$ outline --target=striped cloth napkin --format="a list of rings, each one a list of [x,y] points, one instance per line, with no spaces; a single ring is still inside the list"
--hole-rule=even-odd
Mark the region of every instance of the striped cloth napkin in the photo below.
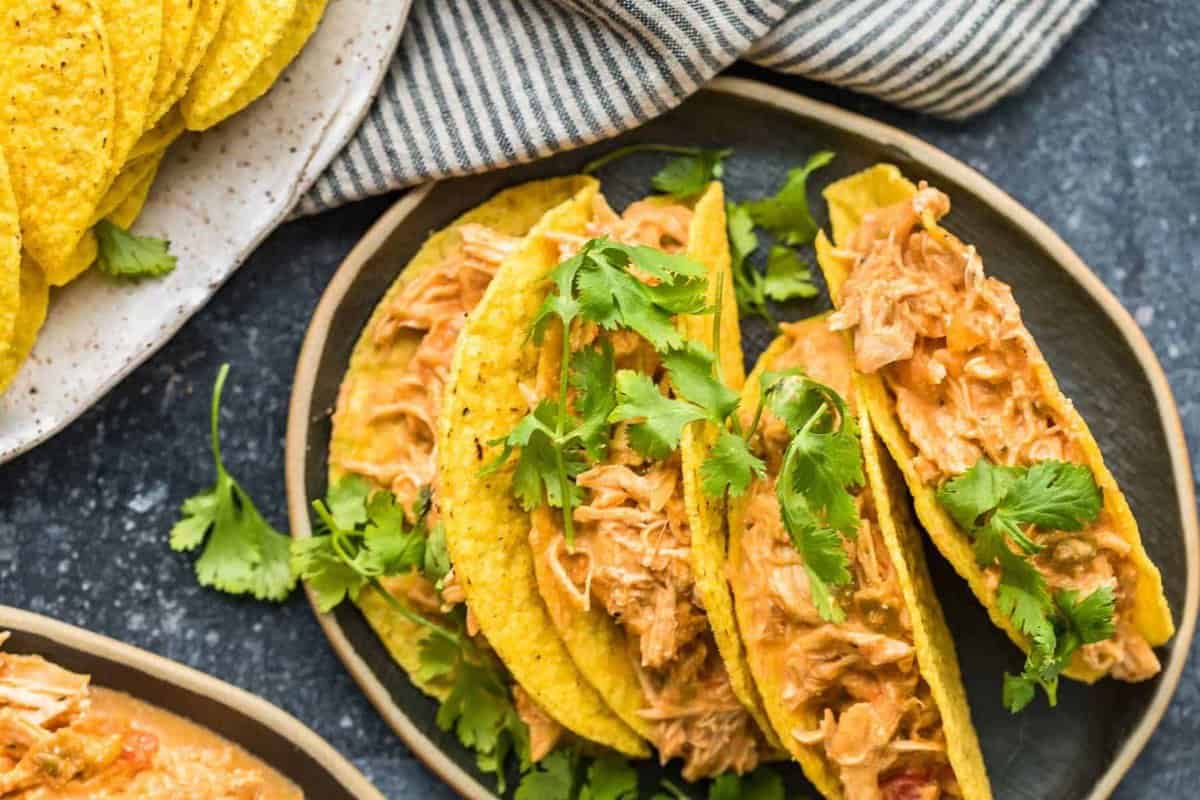
[[[299,214],[316,212],[368,196],[438,178],[499,168],[617,135],[675,107],[717,73],[740,57],[770,68],[864,92],[908,108],[957,120],[984,110],[1027,83],[1098,0],[415,0],[400,44],[379,95],[361,129],[301,202]]]

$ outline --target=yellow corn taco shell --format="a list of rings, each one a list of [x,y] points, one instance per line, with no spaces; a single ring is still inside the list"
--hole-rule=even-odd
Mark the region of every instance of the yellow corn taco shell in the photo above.
[[[155,162],[152,169],[144,175],[141,181],[133,187],[123,200],[107,216],[110,222],[127,231],[141,214],[161,162],[161,155]]]
[[[1008,616],[1002,613],[975,558],[968,535],[961,531],[936,499],[936,487],[924,484],[914,466],[916,451],[895,413],[894,400],[880,375],[861,376],[863,391],[874,425],[903,474],[913,498],[918,517],[934,543],[985,606],[993,622],[1027,653],[1030,647],[1026,637],[1015,628]],[[1104,462],[1099,447],[1082,417],[1060,390],[1044,358],[1033,366],[1043,402],[1068,422],[1103,495],[1104,508],[1110,515],[1117,533],[1131,546],[1131,556],[1139,572],[1133,620],[1137,629],[1153,647],[1165,643],[1175,631],[1159,572],[1146,554],[1135,519],[1124,496]],[[841,244],[854,231],[867,211],[910,198],[917,188],[892,165],[878,165],[830,185],[824,193],[829,206],[835,244]],[[835,304],[852,265],[839,256],[823,232],[817,239],[817,255]],[[1086,666],[1078,653],[1064,675],[1090,684],[1103,675]],[[935,224],[930,232],[945,235]]]
[[[180,105],[189,130],[204,130],[221,121],[238,92],[248,85],[256,73],[297,22],[301,0],[229,0],[223,20],[205,56],[193,76]]]
[[[0,146],[8,162],[12,186],[20,214],[24,246],[39,263],[52,284],[66,283],[74,266],[72,256],[105,189],[110,168],[115,120],[113,63],[100,11],[94,0],[11,0],[0,5],[0,126]]]
[[[680,444],[684,499],[692,540],[691,559],[696,586],[736,696],[753,715],[761,730],[771,737],[770,728],[752,681],[734,619],[732,599],[722,573],[724,530],[722,505],[703,496],[699,471],[710,442],[717,436],[714,425],[694,424],[686,429]],[[580,610],[573,606],[545,558],[534,558],[538,584],[557,629],[579,669],[624,722],[646,739],[652,739],[653,724],[638,713],[646,707],[644,690],[628,651],[625,630],[602,607]],[[710,303],[722,302],[721,368],[726,381],[736,389],[742,386],[744,370],[726,231],[724,194],[721,184],[713,182],[694,203],[686,255],[707,268]],[[544,552],[557,532],[557,511],[542,506],[531,513],[530,543],[535,554]],[[689,338],[713,348],[713,315],[678,317],[675,325]],[[557,376],[562,333],[561,327],[552,327],[543,343],[539,376]],[[665,197],[662,202],[679,202]]]
[[[196,20],[202,4],[199,0],[163,0],[163,28],[157,70],[151,92],[148,113],[145,126],[153,126],[169,110],[174,101],[171,96],[172,88],[184,65]]]
[[[879,447],[861,382],[856,380],[856,399],[847,398],[857,410],[867,491],[871,492],[880,533],[897,576],[911,625],[919,669],[942,719],[950,762],[965,800],[988,800],[992,794],[962,682],[953,641],[947,627],[926,566],[920,536],[907,511],[907,496],[900,476],[885,451]],[[814,730],[820,722],[816,714],[803,714],[791,709],[785,701],[782,677],[763,653],[749,647],[749,663],[775,732],[825,798],[839,799],[845,796],[841,783],[820,747],[801,745],[792,734],[796,730]],[[768,370],[804,365],[779,363],[781,357],[792,345],[792,339],[816,335],[830,337],[823,315],[792,326],[791,334],[777,338],[760,357],[743,390],[742,407],[754,408],[758,402],[760,378]],[[730,502],[728,558],[740,629],[752,628],[751,608],[744,598],[747,592],[739,579],[747,500],[744,496]],[[852,370],[852,354],[845,337],[835,336],[848,375]]]
[[[461,334],[443,409],[437,443],[439,502],[449,553],[481,630],[516,678],[546,712],[577,734],[631,756],[648,756],[648,749],[640,737],[614,714],[572,661],[538,592],[529,540],[529,518],[511,496],[512,465],[486,477],[479,471],[495,457],[490,442],[507,434],[527,411],[518,386],[536,375],[538,354],[527,344],[525,335],[540,306],[548,274],[560,260],[558,243],[545,235],[548,231],[582,234],[589,219],[598,184],[592,179],[581,179],[581,189],[572,199],[547,214],[503,265]]]
[[[118,175],[98,205],[91,221],[92,225],[111,214],[149,176],[156,172],[161,156],[151,154],[127,163]]]
[[[39,266],[26,255],[20,264],[20,299],[12,337],[7,348],[0,349],[0,394],[8,387],[31,351],[46,317],[49,297],[49,288]]]
[[[170,109],[157,123],[153,128],[144,132],[127,155],[127,163],[150,154],[162,152],[184,132],[185,128],[182,116],[176,105]]]
[[[0,152],[0,361],[9,349],[14,336],[20,301],[21,243],[18,211],[10,183],[7,165],[2,152]]]
[[[162,0],[98,0],[112,52],[116,113],[109,180],[114,179],[131,148],[143,132],[150,109],[150,97],[156,77],[163,30]]]
[[[52,279],[49,271],[44,266],[42,270],[48,283],[53,286],[62,286],[68,284],[82,274],[96,261],[98,253],[98,241],[93,231],[90,227],[83,235],[65,262],[61,263],[55,271]]]
[[[172,85],[163,100],[163,110],[175,106],[186,93],[193,76],[205,57],[220,27],[230,0],[196,0],[199,6],[189,41],[182,62]]]
[[[189,126],[195,128],[195,124],[201,124],[207,128],[238,112],[267,92],[276,81],[284,70],[299,53],[315,30],[324,12],[327,0],[298,0],[296,15],[283,37],[274,47],[268,56],[229,100],[209,114],[206,121],[194,116],[189,118]]]
[[[398,419],[371,414],[380,390],[403,376],[424,335],[417,331],[401,331],[381,347],[372,335],[377,323],[384,318],[389,302],[426,271],[439,265],[460,242],[459,228],[470,223],[480,224],[506,235],[527,237],[514,258],[523,268],[544,255],[548,245],[537,233],[549,225],[557,228],[583,224],[597,184],[589,178],[569,177],[528,183],[500,193],[429,238],[380,302],[354,349],[340,392],[330,443],[330,479],[335,480],[363,463],[386,463],[395,457]],[[637,737],[613,716],[575,670],[546,622],[539,638],[536,625],[541,602],[504,583],[507,578],[482,571],[479,562],[490,560],[469,542],[463,542],[445,509],[457,507],[452,496],[459,482],[474,479],[476,469],[458,469],[453,480],[440,483],[438,500],[456,573],[462,578],[471,612],[480,620],[482,632],[526,692],[553,718],[580,735],[632,755],[646,754]],[[420,680],[417,644],[426,632],[393,612],[385,603],[366,592],[359,599],[360,608],[393,657],[426,693],[443,699],[446,686]],[[502,626],[509,616],[534,623],[515,632]],[[503,305],[507,290],[497,298],[490,289],[481,304]],[[464,340],[473,333],[470,326],[461,336]]]

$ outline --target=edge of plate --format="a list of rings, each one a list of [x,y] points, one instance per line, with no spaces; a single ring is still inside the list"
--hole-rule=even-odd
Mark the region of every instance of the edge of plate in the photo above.
[[[328,122],[300,171],[292,183],[288,197],[267,225],[242,248],[225,274],[209,284],[207,293],[201,301],[163,326],[150,344],[126,360],[122,366],[80,398],[75,408],[11,449],[0,452],[0,465],[10,462],[58,434],[97,403],[134,370],[165,346],[184,325],[199,313],[268,236],[286,221],[303,196],[315,183],[323,171],[349,142],[370,109],[388,70],[411,9],[412,0],[398,0],[397,15],[393,33],[381,51],[380,57],[369,64],[377,71],[368,82],[370,91],[348,90],[347,95],[355,99],[362,107],[355,107],[353,103],[342,102]],[[334,139],[339,140],[336,147],[328,144]]]
[[[265,700],[233,685],[182,664],[105,636],[42,615],[0,604],[0,630],[12,628],[47,637],[78,651],[131,667],[178,687],[216,700],[227,707],[235,708],[260,723],[308,754],[356,797],[362,800],[386,800],[356,767],[317,734],[293,716]]]
[[[1184,601],[1170,659],[1147,710],[1090,793],[1087,800],[1106,800],[1132,765],[1161,720],[1178,685],[1194,634],[1200,601],[1200,532],[1189,454],[1178,409],[1164,371],[1140,328],[1119,301],[1071,248],[1048,225],[977,171],[932,145],[891,126],[829,104],[749,79],[718,77],[700,89],[762,102],[804,117],[817,118],[833,126],[902,150],[956,180],[997,212],[1025,230],[1098,302],[1132,348],[1155,394],[1157,412],[1166,430],[1173,475],[1178,491],[1188,567]],[[304,474],[311,401],[317,367],[333,314],[365,263],[398,224],[432,191],[432,183],[401,198],[377,221],[340,266],[322,296],[308,328],[298,360],[289,410],[285,460],[288,512],[293,536],[310,536]],[[321,614],[310,591],[309,601],[334,650],[372,703],[418,759],[466,799],[485,800],[496,797],[452,761],[415,726],[351,645],[333,614]]]

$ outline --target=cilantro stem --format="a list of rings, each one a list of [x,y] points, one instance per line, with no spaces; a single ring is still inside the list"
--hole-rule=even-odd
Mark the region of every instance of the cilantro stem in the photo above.
[[[389,592],[384,588],[377,577],[372,576],[368,580],[368,585],[386,601],[392,609],[411,622],[424,627],[436,634],[460,646],[463,646],[463,639],[457,634],[413,611],[402,604]]]
[[[583,174],[591,174],[612,162],[631,154],[642,152],[658,152],[694,156],[699,155],[704,152],[704,148],[647,143],[642,143],[622,147],[608,153],[586,164],[582,170]]]
[[[764,410],[765,404],[760,396],[752,422],[750,426],[744,434],[744,438],[748,443],[753,438],[760,423]]]
[[[218,475],[224,472],[219,435],[219,411],[223,389],[230,367],[229,363],[224,363],[219,369],[215,382],[211,401],[210,424],[210,433],[212,450]]]
[[[725,383],[724,379],[721,358],[721,328],[724,282],[724,274],[719,272],[716,277],[717,283],[712,336],[715,370],[716,379],[720,383]]]
[[[689,800],[689,796],[684,791],[671,781],[664,778],[660,781],[660,786],[664,789],[677,800]]]
[[[570,483],[562,448],[562,439],[566,426],[569,372],[571,351],[570,338],[570,322],[564,319],[559,384],[558,413],[556,422],[555,455],[556,466],[560,487],[564,534],[567,544],[568,550],[573,550],[574,540],[573,517],[570,499],[572,495]]]

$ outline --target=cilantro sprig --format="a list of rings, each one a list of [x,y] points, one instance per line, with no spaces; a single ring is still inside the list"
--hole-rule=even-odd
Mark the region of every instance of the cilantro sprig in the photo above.
[[[182,518],[170,532],[170,545],[175,551],[186,552],[204,547],[194,566],[199,584],[236,595],[251,595],[260,600],[283,601],[295,587],[296,579],[289,567],[289,538],[275,530],[262,516],[249,496],[227,470],[221,457],[219,421],[221,397],[230,366],[226,363],[219,370],[214,387],[210,409],[210,434],[213,457],[217,478],[212,487],[187,499],[182,506]]]
[[[735,286],[739,308],[743,314],[760,316],[775,328],[777,323],[768,301],[783,302],[814,297],[817,293],[810,268],[793,248],[810,244],[819,230],[807,202],[807,186],[810,175],[830,162],[835,157],[831,151],[821,151],[810,157],[803,166],[790,170],[782,186],[774,195],[740,203],[727,203],[727,223]],[[756,225],[774,236],[775,242],[768,251],[765,272],[759,270],[750,259],[760,246]]]
[[[588,163],[583,169],[584,174],[592,174],[612,162],[636,153],[652,152],[677,154],[682,157],[670,161],[652,177],[651,184],[657,191],[682,199],[693,197],[703,191],[711,181],[720,179],[724,173],[724,161],[732,153],[731,149],[715,149],[647,143],[631,145],[614,150]]]
[[[573,479],[585,469],[588,460],[600,460],[605,452],[621,386],[635,393],[645,388],[639,378],[616,373],[610,344],[606,343],[577,353],[572,350],[570,332],[577,319],[594,323],[606,330],[634,330],[662,354],[684,348],[686,343],[672,321],[673,315],[705,312],[707,284],[704,267],[683,256],[668,254],[650,247],[628,245],[601,238],[588,241],[579,253],[558,265],[550,276],[554,286],[534,319],[530,335],[535,344],[543,345],[549,325],[557,319],[562,329],[557,398],[545,399],[506,436],[488,443],[503,446],[496,459],[484,468],[483,474],[493,474],[508,463],[514,451],[520,450],[513,476],[514,495],[527,511],[545,504],[562,510],[563,532],[569,546],[574,546],[573,509],[583,498]],[[639,443],[659,448],[671,430],[645,431]],[[653,285],[636,277],[631,267],[656,280]],[[578,389],[574,405],[568,401],[570,387]]]
[[[510,694],[511,679],[494,653],[466,633],[465,610],[461,606],[435,620],[408,607],[382,585],[381,578],[418,572],[439,589],[451,566],[441,526],[426,526],[431,499],[428,490],[421,492],[408,516],[390,492],[375,489],[361,476],[346,475],[329,487],[325,498],[311,503],[317,519],[316,535],[291,542],[291,565],[294,573],[305,580],[323,612],[331,611],[347,599],[357,600],[363,590],[373,591],[397,614],[427,631],[418,644],[419,665],[416,676],[419,680],[450,687],[435,719],[441,729],[453,732],[465,746],[473,750],[480,770],[495,774],[503,792],[507,767],[515,755],[520,772],[530,769],[528,731],[518,715]]]
[[[841,623],[846,617],[833,595],[833,589],[850,583],[849,558],[842,545],[842,537],[855,538],[860,521],[851,489],[865,484],[857,423],[845,400],[833,389],[794,371],[763,374],[762,385],[766,406],[784,422],[792,438],[784,452],[775,487],[783,524],[795,549],[802,555],[813,601],[822,619]]]
[[[129,280],[137,280],[145,278],[160,277],[173,271],[177,263],[177,258],[169,252],[170,242],[160,238],[135,235],[103,218],[94,226],[98,242],[97,266],[102,272],[112,277]]]
[[[592,758],[581,755],[575,748],[565,748],[550,754],[532,768],[523,778],[515,793],[515,800],[636,800],[643,795],[639,791],[637,771],[623,758],[611,753]],[[752,773],[742,776],[727,772],[717,777],[709,784],[707,800],[784,800],[784,784],[778,773],[766,766],[760,766]],[[690,795],[670,780],[662,779],[657,790],[650,796],[651,800],[689,800]]]
[[[1000,608],[1030,640],[1031,648],[1021,675],[1004,675],[1002,698],[1005,706],[1014,714],[1029,704],[1040,685],[1052,706],[1056,704],[1059,677],[1079,647],[1108,639],[1114,634],[1115,597],[1111,588],[1103,585],[1081,599],[1075,591],[1050,592],[1045,579],[1031,560],[1044,548],[1029,535],[1033,528],[1072,532],[1082,530],[1097,519],[1102,507],[1102,495],[1088,467],[1049,459],[1027,467],[1007,467],[981,458],[970,470],[942,485],[937,497],[957,524],[971,537],[978,564],[1000,567],[997,601]]]

